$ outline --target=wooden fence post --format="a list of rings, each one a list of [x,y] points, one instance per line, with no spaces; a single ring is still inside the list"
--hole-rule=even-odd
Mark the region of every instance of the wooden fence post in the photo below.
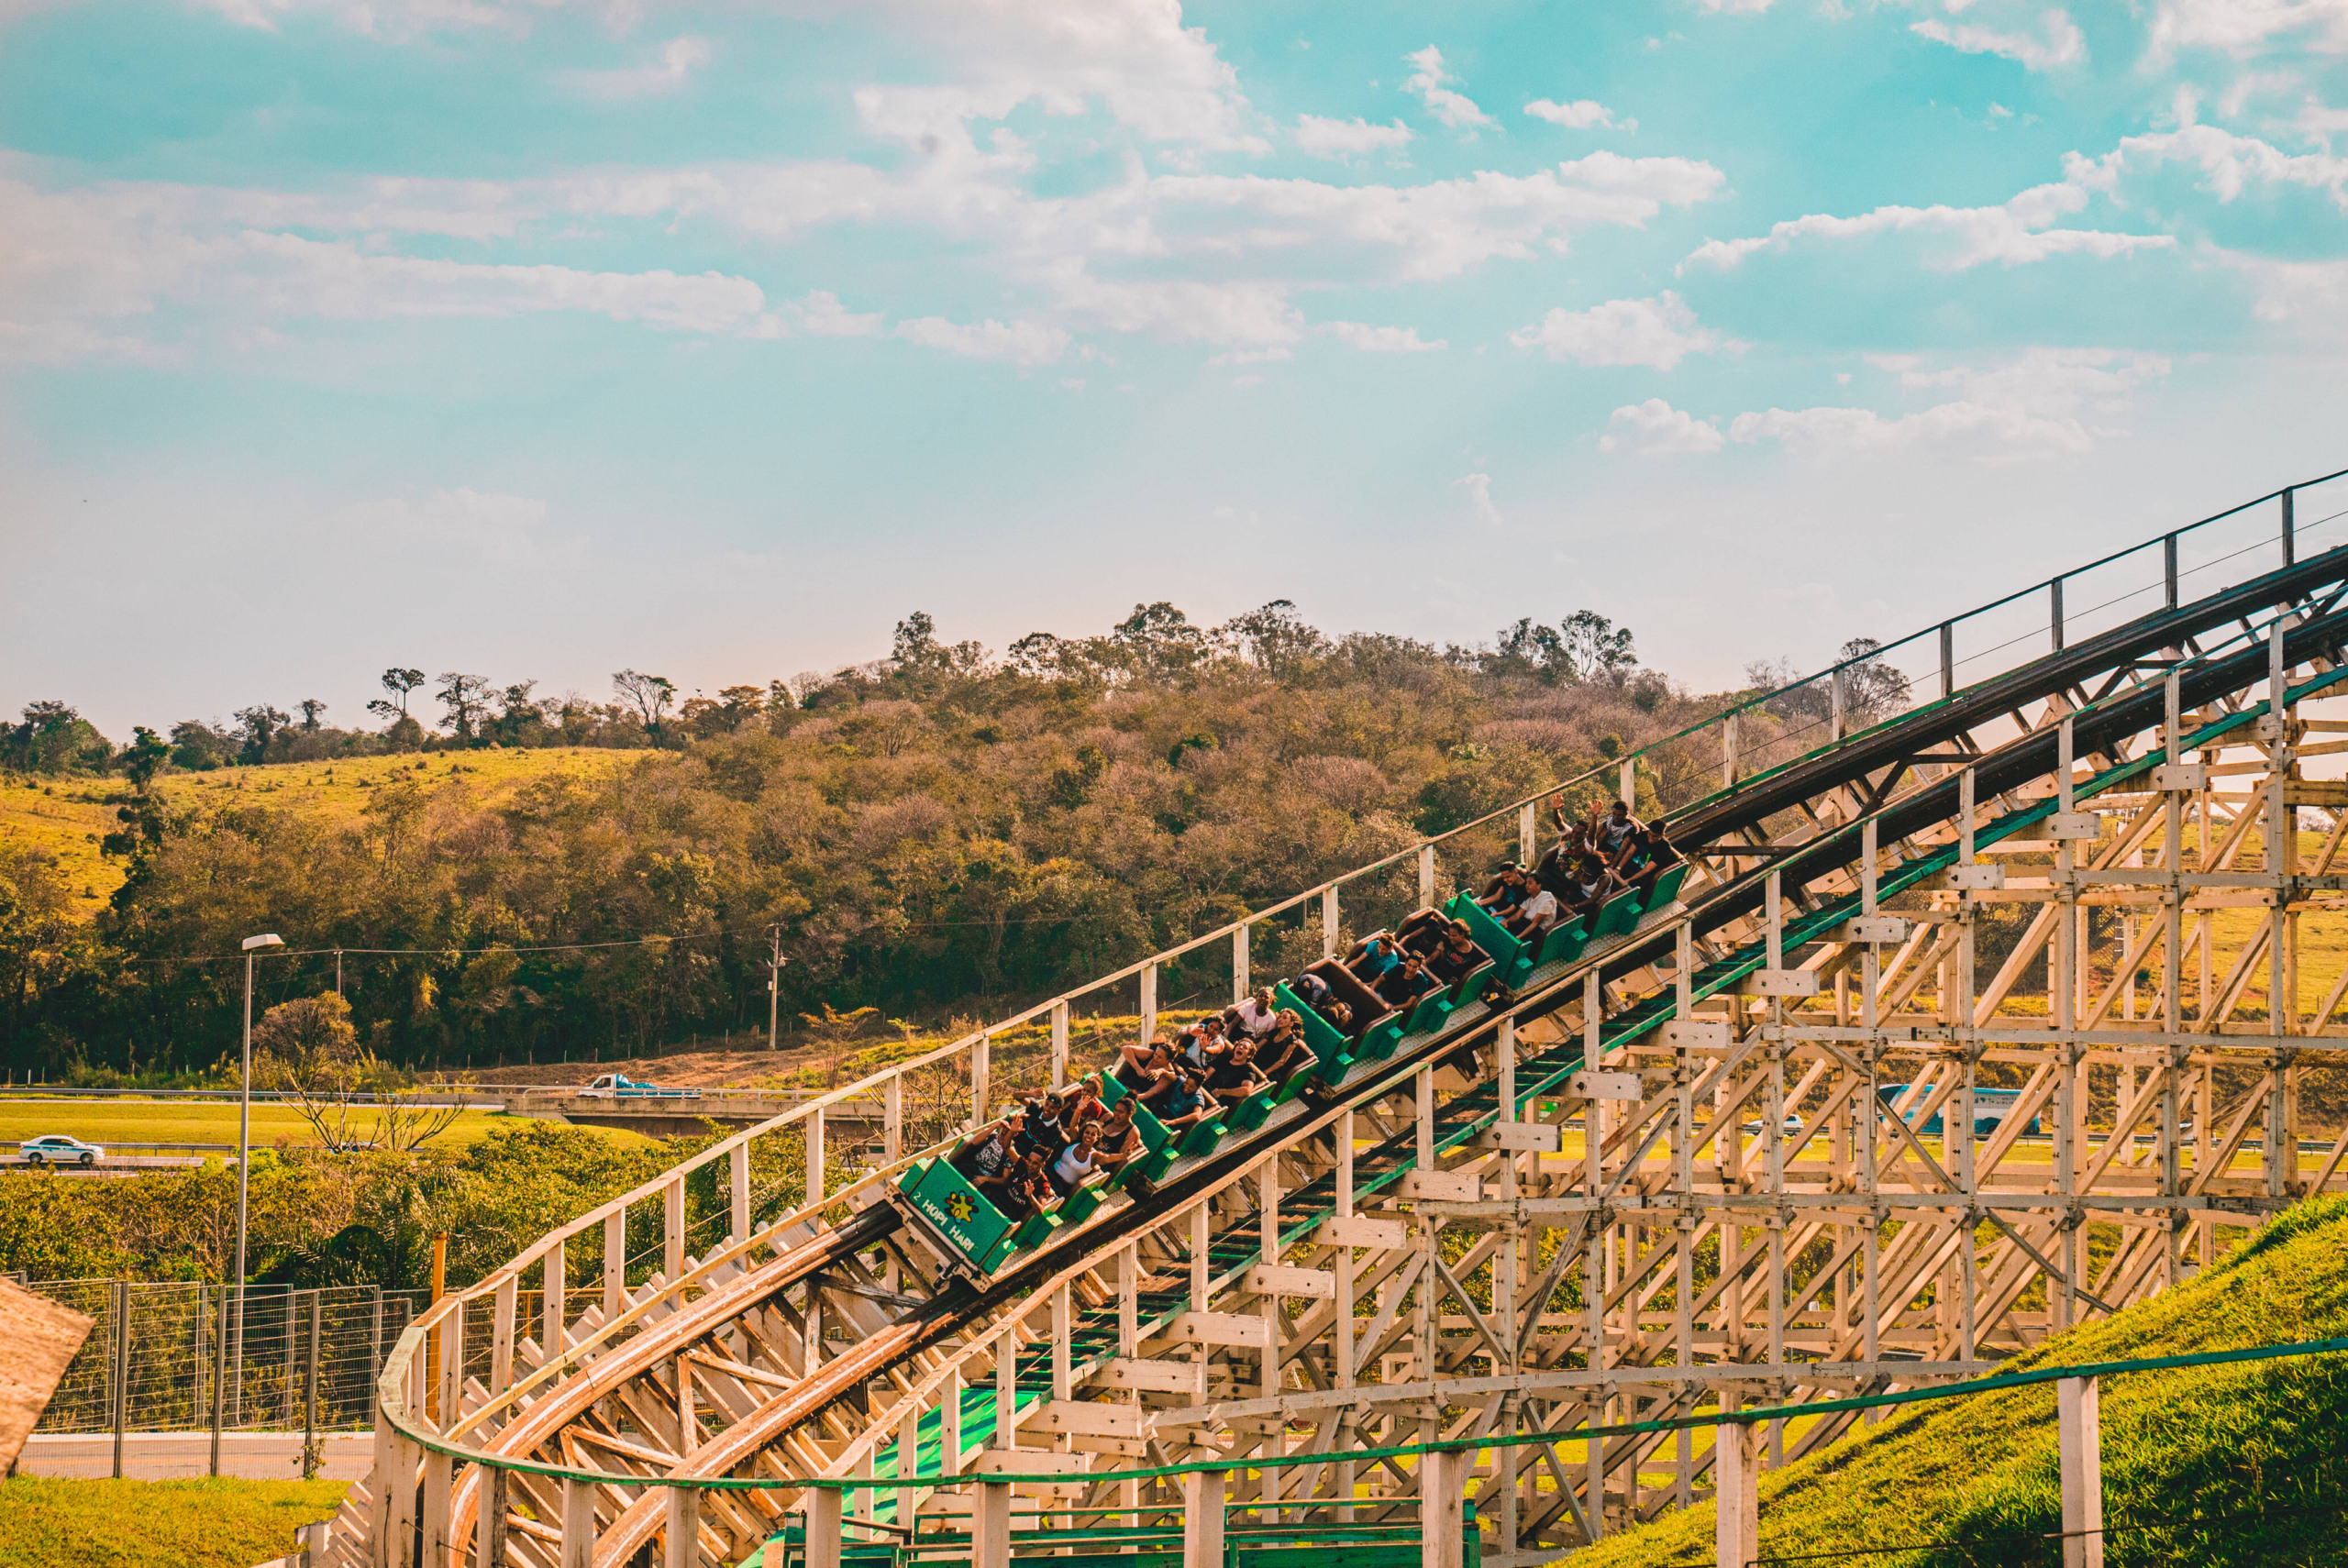
[[[975,1486],[976,1501],[972,1531],[972,1568],[1012,1568],[1010,1526],[1012,1490],[1008,1484],[983,1482]]]
[[[2056,1384],[2065,1568],[2103,1568],[2102,1494],[2099,1444],[2099,1397],[2097,1378],[2061,1378]]]
[[[422,1568],[456,1568],[456,1547],[452,1527],[453,1460],[448,1454],[428,1450],[424,1456]]]
[[[593,1568],[597,1540],[593,1482],[566,1478],[562,1483],[560,1534],[559,1568]]]
[[[829,1487],[810,1489],[803,1504],[806,1535],[805,1568],[840,1568],[842,1533],[842,1493]]]
[[[1716,1546],[1715,1561],[1722,1568],[1747,1568],[1758,1556],[1757,1429],[1747,1422],[1729,1421],[1715,1426]]]
[[[701,1560],[698,1540],[702,1497],[699,1489],[686,1486],[668,1487],[665,1497],[664,1568],[700,1568]]]
[[[1464,1553],[1466,1478],[1473,1452],[1464,1450],[1423,1454],[1421,1461],[1422,1518],[1422,1568],[1463,1568]]]
[[[1224,1568],[1224,1523],[1227,1490],[1227,1472],[1211,1471],[1184,1474],[1183,1568]]]

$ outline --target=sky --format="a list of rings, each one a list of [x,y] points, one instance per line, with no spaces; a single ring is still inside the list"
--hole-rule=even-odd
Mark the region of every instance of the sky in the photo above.
[[[1644,661],[1707,690],[1760,658],[1817,668],[1851,636],[1893,638],[2074,563],[2348,461],[2348,0],[2163,0],[2069,10],[2001,0],[1723,0],[1442,6],[1136,0],[0,0],[0,706],[72,701],[109,734],[314,696],[351,724],[390,664],[607,696],[624,666],[707,690],[878,657],[908,612],[999,649],[1031,630],[1083,635],[1158,599],[1208,623],[1286,597],[1314,624],[1467,643],[1587,606],[1634,628]]]

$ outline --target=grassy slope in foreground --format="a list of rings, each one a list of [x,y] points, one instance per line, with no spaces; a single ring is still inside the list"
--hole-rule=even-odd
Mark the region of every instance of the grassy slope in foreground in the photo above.
[[[206,1479],[156,1481],[55,1479],[16,1476],[0,1485],[0,1568],[244,1568],[288,1553],[300,1526],[333,1515],[349,1485],[345,1482]]]
[[[2348,1453],[2339,1436],[2348,1411],[2348,1354],[2124,1375],[2104,1381],[2100,1397],[2109,1564],[2338,1562],[2342,1518],[2242,1519],[2155,1533],[2131,1531],[2127,1524],[2348,1502]],[[1872,1550],[1868,1568],[1897,1568],[1963,1559],[1895,1549],[1925,1541],[1974,1540],[2059,1529],[2058,1446],[2052,1385],[1909,1408],[1761,1483],[1763,1558]],[[2134,1359],[2348,1336],[2348,1196],[2311,1200],[2276,1219],[2212,1267],[2171,1292],[2061,1336],[2010,1364],[2011,1369]],[[1709,1504],[1611,1539],[1567,1559],[1573,1568],[1711,1562],[1715,1522]],[[2050,1561],[2045,1542],[1976,1549],[1976,1561]]]

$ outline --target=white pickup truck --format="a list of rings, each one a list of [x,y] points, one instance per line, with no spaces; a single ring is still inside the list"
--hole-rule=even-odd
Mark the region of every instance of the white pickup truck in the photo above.
[[[598,1077],[578,1093],[582,1098],[694,1099],[702,1099],[702,1090],[691,1088],[667,1088],[632,1080],[619,1073],[607,1073]]]

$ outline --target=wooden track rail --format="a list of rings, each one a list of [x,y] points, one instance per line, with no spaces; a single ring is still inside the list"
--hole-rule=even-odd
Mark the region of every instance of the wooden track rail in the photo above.
[[[1754,703],[1722,718],[1723,787],[1668,814],[1676,843],[1705,853],[1678,903],[1530,980],[1454,1033],[1420,1039],[1052,1241],[973,1289],[878,1197],[920,1152],[903,1148],[908,1075],[950,1068],[979,1114],[991,1103],[987,1043],[1007,1028],[1047,1018],[1063,1075],[1072,993],[748,1131],[549,1235],[417,1320],[384,1371],[375,1474],[356,1497],[342,1561],[385,1565],[732,1563],[816,1498],[795,1477],[867,1477],[843,1515],[850,1537],[969,1515],[971,1489],[896,1489],[894,1475],[1058,1472],[1033,1500],[1180,1510],[1180,1496],[1085,1479],[1089,1471],[1228,1458],[1235,1497],[1269,1508],[1344,1507],[1363,1521],[1415,1517],[1421,1469],[1393,1458],[1248,1472],[1247,1459],[1614,1425],[1918,1386],[1972,1374],[2204,1267],[2232,1237],[2304,1195],[2348,1183],[2348,782],[2326,758],[2348,754],[2348,549],[2311,554],[2180,603],[2170,546],[2167,604],[1861,731],[1847,723],[1838,670],[1830,734],[1786,723],[1770,751]],[[1532,1563],[1700,1495],[1711,1440],[1685,1430],[1511,1447],[1472,1483],[1489,1560]],[[1335,882],[1103,979],[1136,987],[1148,1029],[1157,966],[1208,942],[1230,942],[1243,987],[1247,925],[1319,902],[1335,945]],[[1355,874],[1417,865],[1421,903],[1434,900],[1438,848],[1464,872],[1512,814],[1529,845],[1534,801]],[[844,1186],[826,1178],[825,1111],[880,1100],[884,1147]],[[1773,1464],[1835,1440],[1859,1417],[1846,1410],[1763,1441]],[[763,1149],[800,1140],[806,1178],[754,1193]],[[690,1227],[687,1185],[725,1180],[724,1232]],[[658,1208],[659,1255],[629,1256],[627,1220]],[[768,1485],[719,1491],[646,1483],[720,1476]],[[600,1231],[601,1286],[574,1284]]]

